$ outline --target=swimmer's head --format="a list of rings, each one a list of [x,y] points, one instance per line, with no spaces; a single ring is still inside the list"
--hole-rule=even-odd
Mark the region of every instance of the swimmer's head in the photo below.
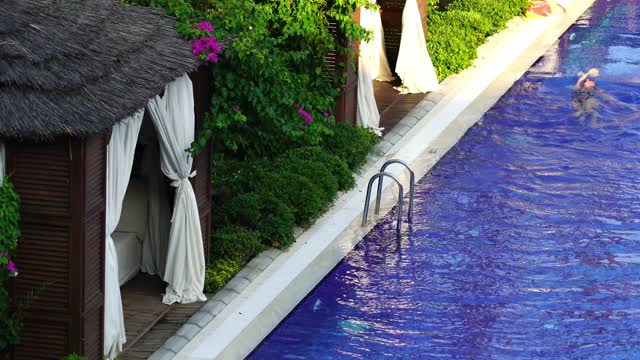
[[[583,87],[586,91],[587,90],[593,89],[596,85],[595,81],[589,78],[588,78],[584,81],[583,86]]]

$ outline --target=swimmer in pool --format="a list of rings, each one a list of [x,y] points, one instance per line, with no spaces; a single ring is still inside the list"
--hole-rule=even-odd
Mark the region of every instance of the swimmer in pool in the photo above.
[[[597,116],[595,110],[599,104],[597,99],[593,96],[596,94],[596,84],[593,78],[599,76],[599,69],[593,68],[579,78],[573,88],[573,104],[575,111],[574,116],[578,117],[579,119],[584,120],[587,115],[591,114],[593,120]]]
[[[573,106],[575,110],[574,116],[578,117],[580,120],[584,120],[590,115],[592,120],[596,120],[598,116],[597,108],[599,107],[600,103],[598,99],[595,95],[601,95],[606,100],[614,102],[615,100],[610,96],[600,89],[596,87],[595,77],[599,76],[599,69],[593,68],[579,78],[573,88]]]

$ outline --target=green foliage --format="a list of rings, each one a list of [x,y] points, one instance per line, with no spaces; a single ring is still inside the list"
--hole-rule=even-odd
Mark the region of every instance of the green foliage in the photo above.
[[[214,293],[223,288],[229,280],[231,280],[240,270],[240,266],[235,260],[229,260],[219,259],[208,266],[205,272],[205,280],[204,293]]]
[[[477,56],[477,48],[487,39],[483,36],[487,28],[486,21],[480,17],[478,13],[459,11],[447,11],[443,12],[431,12],[429,15],[429,25],[428,29],[429,35],[427,43],[428,50],[438,77],[441,80],[452,74],[458,73],[463,70],[472,65],[474,60]]]
[[[215,134],[214,146],[220,151],[239,152],[240,156],[256,158],[278,154],[294,147],[319,144],[323,135],[330,132],[327,127],[335,120],[331,114],[342,77],[326,70],[327,54],[332,51],[347,53],[349,49],[329,32],[329,21],[335,21],[344,35],[353,40],[365,39],[370,35],[352,19],[351,15],[359,6],[369,4],[368,0],[130,0],[125,1],[131,4],[163,7],[167,15],[177,17],[178,31],[186,38],[198,37],[198,32],[194,30],[198,21],[207,20],[215,26],[215,35],[224,45],[220,62],[212,65],[214,89],[210,113],[205,120],[204,129],[190,150],[198,153]],[[304,124],[304,117],[299,114],[299,105],[312,116],[313,122]]]
[[[17,274],[8,269],[11,260],[11,256],[17,245],[17,241],[20,234],[18,226],[19,216],[19,198],[8,178],[5,177],[0,188],[0,352],[5,350],[12,344],[19,342],[19,333],[22,328],[22,315],[21,311],[14,311],[11,307],[11,303],[8,291],[8,287],[9,279]]]
[[[366,163],[368,155],[374,145],[381,139],[369,129],[361,128],[353,128],[344,124],[336,124],[332,126],[332,134],[324,138],[322,146],[328,152],[343,159],[351,170],[356,170]]]
[[[74,353],[69,355],[68,355],[61,360],[88,360],[88,358],[84,356],[82,356]]]
[[[428,33],[427,44],[429,53],[439,78],[441,80],[452,74],[457,73],[472,65],[477,55],[477,48],[485,42],[488,37],[504,28],[507,21],[516,16],[524,14],[530,0],[453,0],[444,9],[440,7],[430,10],[428,14]]]
[[[7,177],[5,177],[0,188],[0,253],[3,253],[12,251],[16,248],[18,238],[20,234],[18,227],[19,215],[19,195],[13,190],[13,186]]]
[[[328,169],[331,175],[337,179],[338,190],[343,191],[351,189],[355,186],[355,180],[347,162],[340,157],[333,154],[318,146],[288,150],[284,158],[287,159],[306,159],[314,162],[321,163]],[[351,129],[352,132],[359,131]]]
[[[499,1],[495,0],[460,0],[452,2],[447,8],[447,11],[459,11],[476,13],[481,17],[486,20],[489,26],[486,37],[503,29],[506,23],[515,16],[519,15],[523,15],[528,7],[529,0],[503,0]]]
[[[351,189],[356,184],[351,171],[365,162],[368,153],[379,138],[369,130],[342,125],[331,125],[332,136],[327,135],[321,146],[294,148],[270,160],[258,160],[254,161],[229,159],[220,155],[215,159],[212,179],[214,187],[222,194],[220,202],[215,203],[217,218],[215,226],[224,227],[228,225],[247,229],[256,234],[262,244],[283,248],[289,246],[293,241],[293,229],[295,225],[308,226],[324,212],[337,196],[338,191]]]
[[[257,233],[238,226],[231,225],[216,229],[213,231],[211,244],[212,252],[211,254],[213,259],[226,259],[234,261],[237,264],[244,264],[251,258],[266,248],[261,244]]]

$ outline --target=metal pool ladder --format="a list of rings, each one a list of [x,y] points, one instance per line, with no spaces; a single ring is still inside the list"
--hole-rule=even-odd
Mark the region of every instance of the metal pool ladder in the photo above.
[[[377,196],[375,210],[374,214],[379,214],[382,190],[383,180],[384,177],[388,177],[395,181],[399,188],[398,210],[397,229],[396,231],[399,238],[401,230],[403,207],[403,187],[399,180],[393,175],[385,171],[388,166],[394,164],[401,164],[409,171],[410,175],[409,205],[408,216],[408,222],[412,224],[413,214],[413,205],[415,186],[415,175],[413,171],[405,161],[398,159],[390,159],[383,164],[380,170],[377,174],[373,175],[368,184],[361,227],[365,226],[368,214],[372,186],[374,181],[378,178]]]

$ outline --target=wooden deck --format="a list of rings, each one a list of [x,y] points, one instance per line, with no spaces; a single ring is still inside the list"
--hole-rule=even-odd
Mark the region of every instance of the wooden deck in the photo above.
[[[378,109],[381,116],[380,121],[380,127],[384,127],[383,134],[387,133],[419,103],[423,100],[426,94],[401,94],[393,88],[400,85],[400,81],[397,79],[391,82],[374,81],[374,91]]]
[[[189,304],[175,304],[170,306],[162,303],[162,295],[165,289],[165,283],[158,277],[140,273],[121,288],[122,294],[125,327],[127,339],[124,350],[118,359],[127,360],[139,360],[148,359],[170,337],[196,312],[200,309],[204,302],[200,302]]]

